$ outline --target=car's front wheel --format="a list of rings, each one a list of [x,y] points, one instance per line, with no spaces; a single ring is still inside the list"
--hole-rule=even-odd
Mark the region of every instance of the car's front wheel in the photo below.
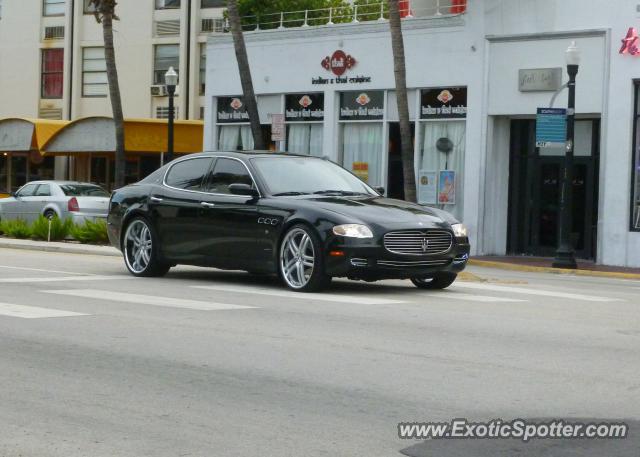
[[[411,280],[414,285],[419,288],[424,289],[429,289],[433,290],[444,289],[448,287],[456,280],[457,274],[449,272],[441,272],[429,277],[412,278]]]
[[[296,225],[287,231],[280,246],[279,265],[280,275],[287,286],[291,289],[302,292],[311,292],[321,290],[330,283],[331,278],[324,273],[324,262],[321,241],[314,231],[304,225]]]
[[[145,277],[154,277],[163,276],[170,270],[170,265],[159,260],[159,251],[158,238],[151,224],[144,218],[139,217],[132,220],[127,226],[123,242],[123,252],[126,266],[130,273],[136,276]]]

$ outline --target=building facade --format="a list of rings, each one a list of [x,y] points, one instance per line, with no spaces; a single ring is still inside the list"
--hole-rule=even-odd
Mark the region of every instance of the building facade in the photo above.
[[[413,15],[403,21],[411,122],[413,127],[418,201],[448,210],[469,226],[475,254],[504,254],[553,255],[556,246],[564,145],[543,145],[536,141],[536,109],[567,105],[565,50],[575,41],[582,55],[577,84],[576,126],[572,239],[578,256],[611,265],[640,266],[640,170],[638,88],[640,77],[640,46],[636,30],[640,25],[638,1],[574,0],[499,0],[469,1],[466,7],[457,2],[417,0],[410,2]],[[391,45],[387,22],[378,21],[250,32],[245,35],[265,138],[270,139],[272,114],[285,114],[286,140],[270,144],[273,149],[330,157],[373,185],[385,187],[389,196],[402,198],[403,183]],[[231,36],[209,37],[204,145],[210,150],[252,148]]]
[[[75,120],[83,118],[111,116],[103,43],[102,26],[96,22],[89,0],[0,0],[0,119],[17,117],[45,119]],[[176,102],[177,119],[201,119],[204,108],[204,81],[206,36],[212,33],[222,32],[224,0],[134,0],[119,2],[117,8],[119,20],[114,22],[114,41],[124,115],[128,118],[166,118],[168,114],[168,98],[164,89],[164,74],[172,65],[180,76]],[[96,182],[104,182],[113,163],[109,156],[93,157],[93,168],[88,158],[76,160],[65,157],[46,157],[41,164],[39,156],[5,151],[0,153],[0,193],[13,191],[31,177],[91,179],[97,172]],[[128,167],[131,171],[150,166],[131,156]],[[160,161],[152,160],[156,167]]]

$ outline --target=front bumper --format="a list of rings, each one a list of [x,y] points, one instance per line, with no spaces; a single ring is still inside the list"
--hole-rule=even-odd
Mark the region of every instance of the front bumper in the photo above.
[[[326,273],[331,276],[372,281],[384,279],[406,279],[420,277],[427,277],[439,272],[447,272],[458,273],[464,270],[469,259],[470,247],[467,239],[456,239],[453,245],[447,252],[436,255],[400,255],[389,252],[382,246],[359,246],[355,243],[337,244],[333,243],[326,251],[325,266]]]

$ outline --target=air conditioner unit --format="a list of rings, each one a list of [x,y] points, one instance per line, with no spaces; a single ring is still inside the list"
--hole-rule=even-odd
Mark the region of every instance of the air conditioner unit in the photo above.
[[[168,95],[167,89],[165,85],[152,85],[151,88],[151,95],[155,97],[164,97]]]

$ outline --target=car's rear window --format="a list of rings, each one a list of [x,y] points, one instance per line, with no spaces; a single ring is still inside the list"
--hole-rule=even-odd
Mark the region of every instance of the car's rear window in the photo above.
[[[75,197],[80,197],[84,196],[89,197],[109,197],[110,195],[107,191],[100,187],[96,185],[82,184],[65,184],[60,186],[63,192],[66,196]]]

